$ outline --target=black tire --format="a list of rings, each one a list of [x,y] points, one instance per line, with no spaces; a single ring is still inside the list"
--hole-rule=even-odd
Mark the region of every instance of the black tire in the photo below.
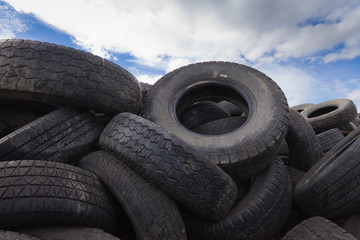
[[[288,166],[286,166],[286,168],[289,174],[291,180],[292,188],[293,192],[297,184],[302,178],[305,174],[306,173],[302,171],[292,167]]]
[[[83,226],[75,226],[50,225],[46,226],[35,226],[18,228],[14,229],[19,232],[24,233],[36,237],[36,239],[53,240],[120,240],[120,239],[108,233],[107,233],[100,229]]]
[[[46,115],[28,124],[6,136],[0,139],[0,161],[16,160],[35,159],[71,163],[75,161],[80,157],[88,152],[96,142],[102,130],[102,125],[91,112],[87,111],[78,110],[71,108],[62,108]]]
[[[337,144],[320,159],[304,176],[296,186],[294,196],[297,203],[307,214],[314,216],[323,216],[331,220],[349,216],[356,212],[360,211],[360,191],[358,186],[360,186],[360,166],[359,162],[360,148],[360,129],[354,131]]]
[[[276,159],[275,161],[256,177],[247,195],[236,204],[225,218],[217,222],[200,220],[193,217],[184,217],[189,239],[200,240],[204,239],[209,240],[252,240],[268,240],[277,235],[290,212],[291,208],[292,198],[291,184],[289,176],[284,165],[280,159]]]
[[[179,115],[179,120],[181,124],[185,127],[189,129],[192,129],[197,127],[200,125],[216,120],[225,118],[230,117],[230,114],[223,108],[219,106],[214,102],[208,101],[201,101],[195,103],[186,109],[180,114]]]
[[[0,188],[2,189],[0,200],[0,228],[6,229],[16,227],[40,224],[56,224],[83,225],[100,228],[110,232],[114,231],[118,228],[116,203],[108,191],[96,176],[90,172],[67,164],[37,160],[20,160],[12,161],[0,162]]]
[[[319,160],[322,154],[322,151],[315,133],[311,126],[296,110],[290,109],[290,115],[288,128],[287,133],[285,139],[287,143],[289,150],[289,161],[287,165],[305,172],[310,169],[313,164]]]
[[[320,103],[308,108],[301,112],[301,114],[311,125],[316,133],[320,133],[333,128],[337,128],[345,124],[350,122],[356,118],[357,114],[357,110],[355,104],[351,100],[347,99],[335,99],[337,100],[332,100]]]
[[[11,133],[21,127],[41,117],[42,115],[30,109],[17,108],[15,107],[0,105],[0,138],[1,138]]]
[[[305,104],[300,104],[292,107],[290,108],[298,112],[299,113],[300,113],[306,109],[315,105],[316,104],[310,103],[303,103]]]
[[[134,76],[124,69],[113,63],[97,56],[78,50],[50,43],[27,40],[13,39],[0,40],[0,99],[16,99],[37,101],[88,109],[101,112],[116,113],[123,111],[139,113],[141,105],[141,93],[139,83]]]
[[[28,235],[16,232],[4,230],[0,230],[0,239],[3,240],[40,240],[40,239],[33,236]]]
[[[121,158],[129,166],[156,185],[171,196],[185,205],[190,209],[203,217],[211,219],[219,219],[225,216],[230,209],[237,195],[237,190],[236,185],[231,178],[213,163],[206,160],[204,156],[190,148],[182,141],[175,136],[170,134],[154,123],[130,113],[122,113],[115,116],[105,128],[102,133],[99,140],[99,145],[106,150]]]
[[[231,117],[220,119],[205,123],[191,130],[194,132],[205,135],[219,135],[229,133],[237,129],[243,125],[246,121],[246,118],[241,116],[237,116],[235,117]]]
[[[336,128],[332,128],[334,129],[330,129],[319,134],[317,134],[317,138],[323,152],[325,153],[327,152],[339,142],[344,138],[344,136],[340,129]]]
[[[336,224],[327,219],[320,217],[313,217],[303,221],[288,232],[281,240],[302,240],[306,239],[317,240],[358,240],[358,239]]]
[[[217,164],[231,175],[248,179],[267,167],[276,156],[281,143],[284,138],[288,122],[288,107],[286,97],[276,83],[262,73],[252,68],[239,64],[227,62],[207,62],[198,63],[182,67],[167,74],[157,81],[148,93],[148,99],[143,109],[144,117],[155,122],[181,139],[194,149],[202,153],[211,161]],[[240,128],[228,134],[220,135],[203,136],[191,131],[180,124],[177,114],[195,102],[206,101],[221,101],[225,100],[246,106],[249,111],[248,121]]]
[[[229,112],[231,116],[241,116],[245,117],[248,116],[248,110],[246,106],[240,105],[235,105],[234,103],[227,101],[222,101],[216,104],[218,105],[218,106],[223,108],[228,112]]]
[[[76,165],[94,173],[103,181],[124,209],[131,221],[135,231],[137,239],[171,239],[175,240],[186,239],[185,227],[179,211],[174,201],[153,184],[148,181],[124,164],[121,158],[118,159],[111,154],[104,151],[98,151],[87,155],[80,160]]]

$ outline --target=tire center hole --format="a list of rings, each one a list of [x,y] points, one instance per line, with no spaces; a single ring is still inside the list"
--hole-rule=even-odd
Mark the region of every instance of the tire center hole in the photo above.
[[[312,118],[320,116],[331,112],[336,110],[337,109],[339,108],[336,106],[327,106],[329,107],[324,107],[317,110],[309,114],[308,118]]]

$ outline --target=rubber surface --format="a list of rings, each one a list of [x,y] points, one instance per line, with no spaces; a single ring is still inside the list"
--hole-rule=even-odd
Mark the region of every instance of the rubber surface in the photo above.
[[[284,165],[280,159],[277,159],[256,177],[247,195],[236,204],[225,218],[216,222],[200,220],[193,217],[184,218],[188,233],[188,238],[196,240],[252,240],[269,240],[276,236],[281,228],[290,212],[292,200],[292,192],[290,179]]]
[[[317,138],[322,150],[324,153],[327,152],[333,147],[340,141],[344,138],[344,136],[340,129],[336,128],[332,128],[334,129],[330,129],[319,134],[317,134]]]
[[[200,134],[209,135],[219,135],[229,133],[239,128],[245,123],[247,119],[245,117],[239,116],[235,116],[237,117],[231,117],[220,119],[205,123],[193,129],[192,130],[192,131]]]
[[[16,231],[30,235],[36,237],[40,239],[49,240],[120,240],[120,239],[108,233],[107,233],[100,229],[96,228],[92,228],[84,226],[73,226],[50,225],[48,226],[34,226],[28,227],[16,228]]]
[[[255,175],[267,167],[276,156],[281,143],[285,136],[288,123],[288,107],[286,97],[276,83],[264,74],[252,68],[239,64],[227,62],[203,62],[182,67],[167,74],[155,83],[148,93],[142,112],[144,117],[153,121],[180,138],[195,150],[201,152],[211,161],[217,164],[232,176],[247,179]],[[241,104],[248,107],[249,113],[248,121],[239,129],[228,134],[215,136],[203,136],[188,130],[182,126],[178,120],[177,112],[195,102],[204,100],[221,101],[225,100]]]
[[[357,114],[357,110],[355,104],[349,99],[335,99],[337,100],[332,100],[320,103],[310,107],[306,109],[300,113],[311,125],[316,133],[320,133],[333,128],[337,128],[341,126],[350,122],[356,118]]]
[[[124,164],[120,158],[116,158],[111,154],[104,151],[97,151],[84,156],[76,165],[94,173],[102,180],[125,210],[131,221],[135,231],[137,239],[157,239],[176,240],[187,239],[184,224],[179,211],[174,201],[157,187]]]
[[[311,166],[319,160],[322,154],[322,151],[315,133],[311,126],[296,110],[290,109],[290,113],[289,124],[287,132],[285,139],[287,143],[289,150],[289,161],[287,164],[292,167],[301,170],[305,172],[311,168]]]
[[[102,133],[99,140],[99,145],[106,150],[121,158],[126,164],[174,198],[179,201],[198,214],[206,218],[213,219],[221,219],[230,209],[235,200],[237,193],[236,185],[230,177],[225,173],[214,163],[209,161],[202,155],[190,148],[182,141],[175,136],[170,134],[155,124],[143,118],[130,113],[122,113],[115,116],[105,128]]]
[[[62,108],[46,115],[28,124],[6,136],[0,139],[0,161],[28,159],[35,159],[70,163],[76,161],[81,156],[90,150],[97,140],[103,127],[101,123],[95,118],[94,114],[88,111],[78,110],[71,108]]]
[[[0,230],[0,239],[3,240],[40,240],[40,239],[33,236],[28,235],[16,232],[5,230]]]
[[[117,228],[117,216],[118,212],[114,200],[105,187],[95,175],[82,169],[67,164],[37,160],[20,160],[18,161],[12,161],[0,162],[0,228],[5,228],[25,226],[40,224],[65,224],[84,225],[101,228],[107,231],[115,231]]]
[[[320,217],[313,217],[303,221],[287,233],[281,240],[302,240],[306,239],[313,240],[358,240],[358,239],[336,224],[332,222],[327,219]]]
[[[359,159],[360,151],[360,129],[357,129],[342,140],[323,156],[304,176],[298,183],[295,189],[294,197],[299,206],[307,213],[313,216],[322,216],[332,220],[350,216],[355,212],[360,211],[360,193],[359,189],[360,181],[360,163]]]
[[[139,83],[133,75],[121,67],[107,60],[85,52],[62,46],[44,42],[16,39],[5,39],[0,41],[0,99],[10,99],[46,102],[54,104],[83,108],[101,112],[114,113],[125,111],[139,113],[141,106],[141,92]]]

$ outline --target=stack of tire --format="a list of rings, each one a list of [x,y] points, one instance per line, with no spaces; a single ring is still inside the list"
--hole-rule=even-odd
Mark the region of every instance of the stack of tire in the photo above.
[[[349,100],[336,100],[315,105],[308,104],[289,108],[284,94],[275,82],[261,72],[243,65],[227,62],[205,62],[184,66],[165,75],[153,85],[141,84],[127,71],[114,63],[88,53],[58,45],[36,41],[7,39],[0,41],[0,217],[0,239],[282,239],[353,239],[357,239],[336,224],[360,210],[358,191],[359,173],[356,154],[360,151],[359,133],[356,106]]]

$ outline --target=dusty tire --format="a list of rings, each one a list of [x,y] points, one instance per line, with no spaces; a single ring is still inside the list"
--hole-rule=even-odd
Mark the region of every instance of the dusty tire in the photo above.
[[[301,114],[311,125],[316,133],[320,133],[333,128],[337,128],[341,126],[350,122],[356,118],[357,114],[357,110],[355,104],[351,100],[347,99],[335,99],[337,100],[332,100],[320,103],[308,108],[301,112]]]
[[[225,118],[230,117],[230,114],[223,108],[219,106],[214,102],[208,101],[199,101],[201,102],[197,102],[190,106],[186,109],[180,114],[179,119],[180,123],[185,127],[189,129],[192,129],[197,127],[200,125],[216,120]]]
[[[84,225],[101,228],[111,232],[117,229],[117,215],[118,211],[114,200],[105,187],[95,175],[87,171],[67,164],[37,160],[20,160],[12,161],[0,162],[0,176],[1,180],[0,185],[1,189],[0,200],[0,228],[9,228],[41,224],[65,224]]]
[[[0,139],[0,161],[31,159],[54,161],[68,163],[75,161],[84,154],[88,152],[96,142],[102,130],[102,124],[95,118],[94,114],[88,111],[78,110],[71,108],[63,108],[52,112],[28,124],[6,136]]]
[[[98,176],[105,184],[124,209],[131,221],[136,234],[137,239],[156,239],[177,240],[186,239],[185,227],[179,211],[174,201],[157,187],[148,181],[124,164],[121,158],[116,158],[111,154],[104,151],[98,151],[89,154],[82,158],[76,165],[80,167],[92,172]]]
[[[228,101],[222,101],[216,104],[218,105],[218,106],[223,108],[228,112],[229,112],[231,116],[244,116],[244,117],[248,116],[248,111],[247,107],[240,105],[236,105]]]
[[[327,219],[320,217],[313,217],[303,221],[292,229],[287,233],[285,235],[281,240],[302,240],[306,239],[317,240],[358,240],[358,239],[336,224]]]
[[[153,183],[171,196],[185,205],[190,209],[203,217],[216,220],[222,218],[230,209],[237,195],[237,190],[236,185],[230,177],[215,164],[209,161],[202,155],[190,148],[182,141],[175,136],[170,134],[154,123],[143,118],[130,113],[122,113],[115,116],[105,128],[102,133],[99,139],[99,145],[104,149],[123,159],[123,162],[139,173],[145,178]]]
[[[271,239],[276,236],[289,214],[291,209],[292,197],[291,184],[289,176],[284,165],[280,159],[276,159],[262,172],[256,176],[249,191],[244,198],[239,201],[231,210],[225,218],[215,222],[206,221],[190,217],[187,219],[186,214],[184,219],[188,234],[188,239],[205,240],[243,240],[266,240]]]
[[[0,239],[3,240],[40,240],[40,239],[33,236],[28,235],[16,232],[4,230],[0,230]]]
[[[292,167],[286,166],[286,168],[289,174],[291,180],[292,188],[293,192],[297,184],[302,178],[305,174],[306,173],[302,171]]]
[[[339,142],[344,138],[344,136],[340,129],[336,128],[332,128],[334,129],[330,129],[319,134],[317,134],[317,138],[323,152],[325,153],[327,152]]]
[[[211,161],[217,164],[232,176],[245,179],[255,175],[268,166],[275,157],[281,142],[284,138],[288,122],[288,106],[285,96],[279,87],[269,77],[254,69],[240,64],[225,62],[207,62],[198,63],[182,67],[167,74],[157,81],[148,93],[148,99],[145,103],[142,116],[153,121],[180,138],[192,148],[202,153]],[[206,136],[197,134],[182,126],[178,119],[178,113],[195,102],[204,100],[215,101],[228,100],[235,104],[246,106],[249,111],[248,121],[238,129],[227,134]]]
[[[32,101],[48,102],[55,104],[88,109],[101,112],[114,113],[125,111],[137,113],[140,111],[141,103],[141,93],[139,83],[134,76],[124,69],[113,63],[97,56],[78,50],[50,43],[27,40],[11,39],[0,40],[0,99],[18,99]]]
[[[290,114],[289,123],[287,133],[285,138],[289,149],[289,161],[287,165],[305,172],[310,169],[313,164],[319,160],[322,154],[321,148],[319,144],[315,133],[310,124],[296,111],[291,109]]]
[[[354,131],[337,144],[320,159],[304,176],[298,183],[296,187],[294,196],[297,203],[307,214],[314,216],[321,216],[331,219],[338,219],[343,217],[347,217],[360,210],[360,166],[359,162],[360,146],[360,129]]]
[[[290,108],[300,113],[306,109],[315,105],[316,104],[310,103],[303,103],[305,104],[300,104],[292,107]]]
[[[107,233],[100,229],[83,226],[73,226],[50,225],[48,226],[33,226],[29,227],[17,228],[15,230],[22,233],[37,237],[36,239],[57,240],[120,240],[120,239],[108,233]]]

